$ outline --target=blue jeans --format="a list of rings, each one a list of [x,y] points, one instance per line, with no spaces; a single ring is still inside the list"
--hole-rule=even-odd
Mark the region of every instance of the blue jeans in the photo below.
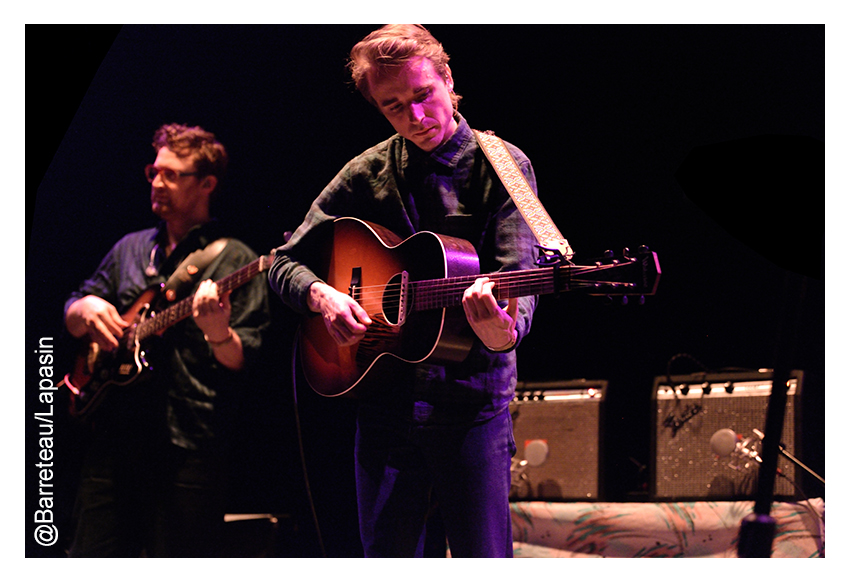
[[[437,510],[453,557],[512,557],[512,535],[508,496],[510,485],[510,461],[516,450],[513,438],[511,419],[507,409],[484,422],[446,425],[429,422],[430,406],[417,402],[411,418],[402,418],[392,412],[364,406],[359,410],[355,444],[356,478],[361,539],[366,557],[414,557],[423,555],[426,517]]]

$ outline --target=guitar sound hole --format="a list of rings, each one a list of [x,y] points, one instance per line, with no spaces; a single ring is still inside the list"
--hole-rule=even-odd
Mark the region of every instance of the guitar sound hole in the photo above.
[[[403,274],[399,273],[391,278],[387,284],[382,299],[382,311],[387,321],[390,325],[398,325],[404,321],[402,310],[402,306]]]

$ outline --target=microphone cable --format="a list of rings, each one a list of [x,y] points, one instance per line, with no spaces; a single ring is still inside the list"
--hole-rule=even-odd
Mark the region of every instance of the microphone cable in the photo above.
[[[293,406],[295,419],[297,439],[302,468],[303,478],[311,514],[320,550],[322,557],[327,558],[326,552],[315,506],[308,474],[298,403],[297,390],[297,364],[298,342],[297,338],[300,334],[300,326],[296,332],[296,338],[292,345],[291,375],[293,399]]]

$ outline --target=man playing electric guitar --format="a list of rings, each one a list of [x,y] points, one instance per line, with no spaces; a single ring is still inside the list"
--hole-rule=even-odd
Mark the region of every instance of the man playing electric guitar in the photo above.
[[[155,317],[156,310],[184,297],[159,296],[144,310],[134,304],[141,295],[180,274],[189,284],[179,292],[191,297],[191,315],[175,325],[130,361],[139,364],[139,378],[131,383],[113,384],[92,419],[93,436],[84,461],[75,512],[77,526],[70,556],[215,556],[217,536],[222,523],[223,452],[220,437],[223,399],[236,388],[242,372],[255,360],[270,318],[265,277],[257,277],[222,294],[214,283],[256,260],[257,255],[239,240],[224,238],[221,225],[210,216],[210,198],[219,191],[228,155],[214,135],[200,128],[173,124],[160,127],[154,135],[155,161],[145,168],[153,212],[162,220],[157,227],[128,234],[112,248],[93,275],[67,300],[65,311],[65,323],[72,336],[86,338],[102,352],[118,351],[141,318]],[[204,261],[185,260],[198,250],[215,248]]]

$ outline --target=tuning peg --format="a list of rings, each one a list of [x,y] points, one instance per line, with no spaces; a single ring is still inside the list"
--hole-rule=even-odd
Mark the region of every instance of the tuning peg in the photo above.
[[[606,300],[607,304],[613,306],[618,305],[622,305],[624,306],[628,304],[629,300],[628,296],[625,295],[619,296],[606,295]]]

